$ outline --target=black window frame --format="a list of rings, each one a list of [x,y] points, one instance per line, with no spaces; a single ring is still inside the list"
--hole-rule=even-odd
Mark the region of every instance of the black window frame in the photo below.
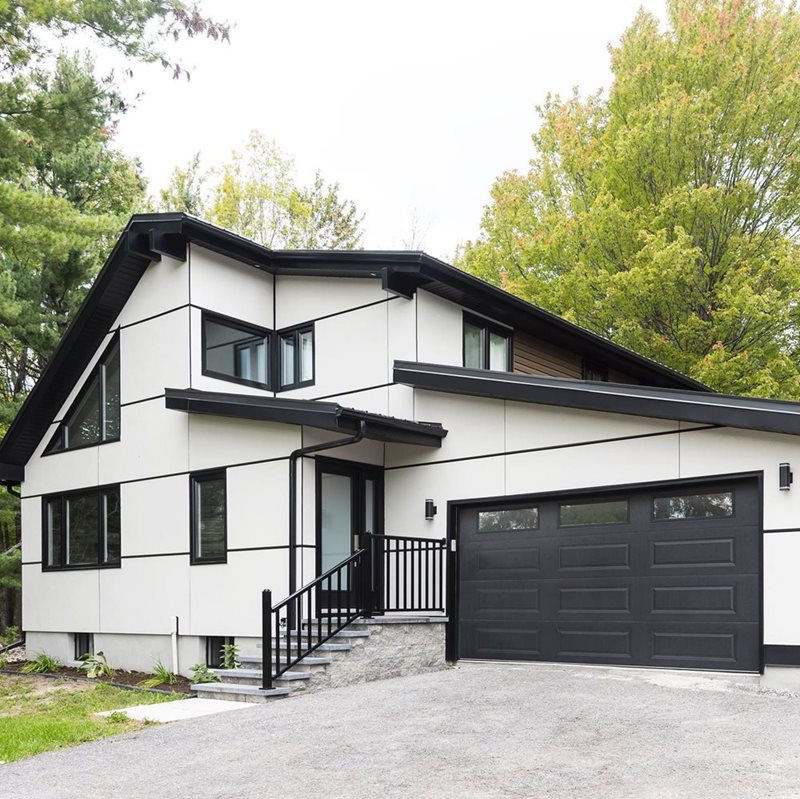
[[[56,430],[42,453],[42,457],[120,441],[122,432],[121,405],[121,356],[119,331],[117,331],[103,352],[95,366],[87,377],[84,385],[60,421]],[[100,439],[70,447],[67,436],[67,430],[70,419],[92,390],[96,391],[99,408],[99,423]],[[118,408],[119,418],[117,435],[112,437],[106,436],[106,382],[105,377],[106,369],[115,352],[120,362],[120,400]],[[97,385],[93,385],[96,379]]]
[[[279,392],[315,385],[316,372],[316,345],[315,324],[311,322],[284,328],[275,333],[275,344],[273,361],[274,365],[274,382],[275,390]],[[312,351],[311,370],[311,379],[303,381],[299,380],[301,360],[301,353],[299,343],[300,334],[311,332]],[[291,336],[294,342],[293,353],[294,361],[293,366],[295,379],[293,383],[282,384],[283,361],[281,341]]]
[[[609,382],[609,370],[606,365],[583,358],[581,366],[581,379],[594,382]]]
[[[193,472],[189,476],[190,527],[189,531],[190,539],[190,565],[203,565],[226,564],[228,551],[228,515],[227,482],[227,470],[223,468]],[[197,484],[220,479],[224,480],[223,552],[221,556],[197,556],[198,510],[196,499],[197,495],[195,489]]]
[[[122,568],[122,551],[121,495],[120,484],[109,484],[96,487],[54,493],[42,496],[42,520],[41,559],[42,571],[65,571]],[[66,525],[68,516],[66,511],[68,499],[74,497],[96,494],[98,526],[97,537],[97,563],[83,564],[67,564],[66,559],[68,532]],[[104,557],[107,550],[106,539],[108,530],[107,519],[104,512],[104,497],[114,491],[117,495],[119,504],[120,522],[120,551],[118,559],[109,561]],[[51,502],[60,502],[60,564],[52,565],[49,559],[49,507]]]
[[[275,366],[275,350],[274,343],[276,337],[274,331],[237,319],[213,312],[203,310],[201,319],[202,375],[265,390],[273,390]],[[256,381],[217,371],[207,367],[207,340],[206,325],[207,321],[213,323],[232,328],[251,335],[267,339],[267,350],[269,359],[266,371],[266,384]]]
[[[483,346],[482,360],[485,365],[480,368],[490,371],[503,372],[513,372],[513,329],[479,316],[464,311],[462,319],[462,366],[466,368],[466,324],[481,328],[485,331]],[[507,362],[505,370],[491,370],[489,366],[490,360],[490,337],[491,333],[501,336],[508,341],[507,354]]]

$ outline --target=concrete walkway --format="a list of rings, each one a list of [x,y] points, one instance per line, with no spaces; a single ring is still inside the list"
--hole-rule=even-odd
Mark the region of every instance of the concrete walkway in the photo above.
[[[140,705],[123,708],[116,710],[99,712],[97,716],[109,716],[113,713],[123,713],[132,719],[161,723],[166,723],[202,717],[230,711],[240,711],[248,708],[247,704],[233,701],[215,700],[194,697],[192,698],[158,704]]]
[[[157,727],[0,767],[0,782],[5,796],[62,799],[100,796],[106,799],[167,796],[171,799],[242,796],[329,797],[517,797],[522,799],[728,798],[800,797],[800,699],[694,675],[569,667],[466,664],[450,671],[355,686]]]

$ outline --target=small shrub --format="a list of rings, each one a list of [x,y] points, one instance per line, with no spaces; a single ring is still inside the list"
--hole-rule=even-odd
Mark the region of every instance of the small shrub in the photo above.
[[[123,711],[114,711],[107,716],[108,722],[117,724],[124,723],[130,720],[126,713]]]
[[[154,688],[159,685],[174,685],[177,681],[177,676],[164,666],[161,661],[157,661],[153,670],[153,676],[140,682],[139,685],[146,688]]]
[[[239,659],[239,648],[234,644],[224,644],[221,648],[220,653],[222,661],[222,667],[225,669],[237,669],[241,667],[241,663]]]
[[[43,673],[54,672],[58,670],[62,664],[58,659],[50,656],[43,652],[39,652],[33,661],[27,663],[19,670],[23,673]]]
[[[0,669],[5,669],[7,665],[7,660],[5,656],[0,655]]]
[[[20,628],[12,625],[8,627],[0,640],[5,645],[17,642],[21,639],[21,633]]]
[[[219,682],[220,678],[216,675],[211,673],[205,663],[197,663],[190,668],[192,675],[192,682],[198,684],[202,683]]]
[[[103,652],[100,651],[96,653],[86,653],[80,658],[82,662],[78,668],[86,674],[87,678],[92,679],[97,679],[102,677],[109,678],[113,677],[113,670],[110,666]]]

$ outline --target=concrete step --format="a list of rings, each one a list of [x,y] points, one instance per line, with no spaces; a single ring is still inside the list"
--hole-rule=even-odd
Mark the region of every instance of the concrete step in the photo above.
[[[350,638],[354,639],[361,638],[366,638],[370,636],[370,632],[367,628],[361,629],[352,629],[349,627],[338,632],[334,633],[332,637],[345,639]],[[304,639],[308,637],[308,632],[305,628],[300,631],[294,630],[291,631],[291,637],[295,640],[300,633]],[[311,627],[311,638],[316,639],[319,637],[316,626]],[[327,633],[324,627],[322,629],[322,637],[327,637]],[[286,638],[288,632],[282,632],[280,638]]]
[[[203,698],[250,702],[264,702],[287,698],[294,690],[289,687],[278,687],[266,691],[257,686],[244,684],[217,682],[219,683],[206,683],[194,684],[190,687],[198,696]]]
[[[262,669],[246,669],[242,668],[230,670],[222,669],[210,669],[211,673],[221,678],[223,684],[250,685],[260,685],[262,680]],[[308,671],[287,670],[272,682],[280,687],[287,687],[292,683],[300,681],[309,681],[312,677],[312,673]]]

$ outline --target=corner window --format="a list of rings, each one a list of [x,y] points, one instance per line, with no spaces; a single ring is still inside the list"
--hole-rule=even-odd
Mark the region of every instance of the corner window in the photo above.
[[[609,378],[608,368],[606,366],[588,361],[585,358],[582,362],[582,379],[587,381],[608,382]]]
[[[270,386],[270,352],[271,336],[270,331],[248,325],[244,323],[203,313],[203,373],[225,379],[266,388]]]
[[[55,434],[45,450],[45,454],[116,441],[120,439],[120,359],[119,340],[117,336],[104,353],[97,365],[90,375],[84,387],[60,424]]]
[[[43,539],[43,564],[46,569],[94,568],[120,565],[121,552],[120,496],[119,485],[95,490],[48,496],[43,499]]]
[[[305,326],[279,332],[280,390],[290,389],[313,384],[314,380],[314,331],[313,326]]]
[[[464,314],[463,327],[463,360],[465,368],[484,369],[495,371],[511,371],[511,331],[475,316]]]
[[[226,476],[224,471],[218,471],[192,475],[190,479],[191,493],[191,540],[190,544],[191,562],[196,564],[207,563],[225,563],[227,558],[226,511]]]

